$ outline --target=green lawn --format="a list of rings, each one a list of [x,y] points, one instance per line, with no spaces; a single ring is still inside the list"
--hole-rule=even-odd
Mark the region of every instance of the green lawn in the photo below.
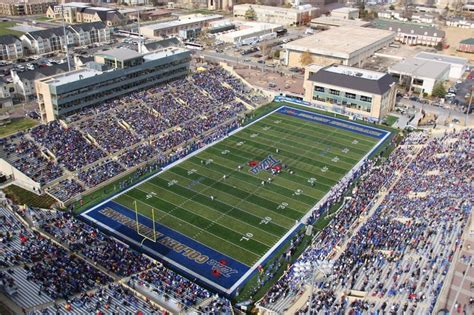
[[[18,25],[17,24],[16,22],[9,21],[7,22],[0,22],[0,36],[3,35],[11,35],[20,36],[24,34],[23,32],[12,30],[8,28]]]
[[[23,130],[34,127],[38,124],[38,121],[34,120],[30,118],[13,118],[10,123],[0,126],[0,137],[4,137],[17,132]]]
[[[133,210],[136,204],[140,213],[150,217],[153,208],[157,221],[251,267],[260,258],[318,202],[356,163],[372,149],[379,139],[278,113],[274,113],[260,121],[146,182],[113,200]],[[270,155],[287,165],[279,175],[273,177],[267,170],[256,174],[250,173],[249,161],[262,161]],[[272,182],[262,185],[271,176]]]
[[[398,117],[389,115],[385,118],[385,122],[384,123],[388,126],[392,126],[398,121]]]
[[[50,21],[53,19],[46,17],[48,16],[43,16],[41,17],[35,18],[36,21]]]
[[[8,198],[12,200],[15,204],[22,205],[26,205],[34,207],[43,208],[47,209],[52,207],[56,200],[48,195],[37,195],[16,185],[11,185],[4,188],[3,190]]]

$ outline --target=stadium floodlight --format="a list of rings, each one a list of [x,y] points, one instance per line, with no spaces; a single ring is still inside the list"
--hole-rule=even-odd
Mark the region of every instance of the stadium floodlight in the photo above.
[[[139,223],[139,216],[137,202],[135,199],[134,204],[134,206],[136,218],[136,228],[137,234],[143,237],[141,244],[147,239],[155,243],[157,238],[156,233],[155,212],[155,208],[151,208],[152,216],[152,228],[147,227],[144,224],[141,232],[140,226],[143,225]]]

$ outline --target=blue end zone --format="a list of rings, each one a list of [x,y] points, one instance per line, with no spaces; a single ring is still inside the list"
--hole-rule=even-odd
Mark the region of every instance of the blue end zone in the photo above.
[[[390,132],[383,130],[363,125],[353,122],[337,118],[319,114],[314,112],[297,109],[285,106],[279,108],[277,112],[279,113],[309,121],[315,122],[330,126],[349,131],[353,132],[374,138],[381,139],[386,136]]]
[[[114,236],[135,248],[163,262],[168,266],[202,285],[213,289],[229,297],[234,295],[257,271],[259,265],[265,265],[280,249],[284,247],[293,236],[304,227],[303,221],[297,224],[253,266],[249,267],[215,250],[157,222],[155,224],[157,235],[156,242],[151,241],[138,234],[136,228],[136,216],[134,211],[112,201],[112,199],[125,192],[160,174],[163,170],[157,173],[110,197],[100,204],[82,213],[81,217],[107,233]],[[323,124],[379,139],[379,143],[368,153],[366,157],[370,156],[390,135],[389,131],[363,125],[353,122],[287,106],[282,106],[248,125],[233,131],[230,136],[274,113],[278,113],[295,117],[305,120]],[[205,147],[191,153],[182,159],[172,163],[164,169],[168,169],[188,158],[206,149]],[[153,226],[151,218],[140,215],[139,223],[150,228]],[[110,216],[103,212],[109,210],[117,216]],[[224,139],[221,139],[211,144],[212,145]]]
[[[82,214],[85,219],[106,229],[114,235],[128,243],[133,242],[141,250],[153,257],[160,260],[164,260],[182,272],[188,274],[191,278],[199,278],[206,284],[215,288],[225,293],[251,268],[184,235],[156,222],[155,226],[157,234],[156,242],[146,239],[137,233],[136,228],[136,219],[135,212],[112,201],[110,201],[89,212]],[[124,216],[132,221],[132,227],[104,214],[102,211],[108,208],[114,210],[115,212]],[[153,228],[152,220],[144,216],[140,216],[139,220],[140,224]]]

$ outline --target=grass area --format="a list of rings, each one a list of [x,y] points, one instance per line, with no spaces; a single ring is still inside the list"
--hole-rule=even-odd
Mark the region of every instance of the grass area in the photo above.
[[[380,139],[281,113],[274,113],[252,125],[122,195],[113,200],[132,210],[136,202],[139,212],[149,217],[154,208],[156,221],[173,229],[248,266],[252,266],[294,226],[295,220],[299,220],[348,172],[375,146]],[[253,172],[252,160],[257,164],[267,159],[272,166],[279,165],[283,167],[280,175],[272,176],[268,168]]]
[[[3,190],[7,197],[12,200],[15,204],[22,205],[26,205],[34,207],[43,208],[51,208],[56,201],[56,200],[48,195],[38,195],[15,185],[11,185],[4,188]]]
[[[384,124],[388,126],[392,126],[398,121],[398,117],[389,115],[385,118]]]
[[[48,16],[41,16],[43,17],[38,17],[34,19],[37,21],[50,21],[53,19],[46,17]]]
[[[24,34],[23,32],[12,30],[8,28],[13,27],[17,25],[17,23],[16,22],[8,21],[6,22],[0,22],[0,36],[3,35],[11,35],[20,36]]]
[[[10,135],[19,131],[28,129],[33,127],[37,125],[38,121],[35,120],[30,118],[13,118],[10,123],[0,126],[0,137],[4,137]]]

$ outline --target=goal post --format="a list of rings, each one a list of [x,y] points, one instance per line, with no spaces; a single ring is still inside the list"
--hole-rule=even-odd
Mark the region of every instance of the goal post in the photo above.
[[[134,204],[136,219],[136,228],[137,234],[144,238],[142,242],[142,244],[145,239],[147,239],[153,242],[156,242],[157,236],[156,230],[155,215],[155,208],[151,208],[151,212],[152,216],[151,218],[152,222],[152,229],[147,226],[139,222],[139,216],[137,202],[135,199]]]

